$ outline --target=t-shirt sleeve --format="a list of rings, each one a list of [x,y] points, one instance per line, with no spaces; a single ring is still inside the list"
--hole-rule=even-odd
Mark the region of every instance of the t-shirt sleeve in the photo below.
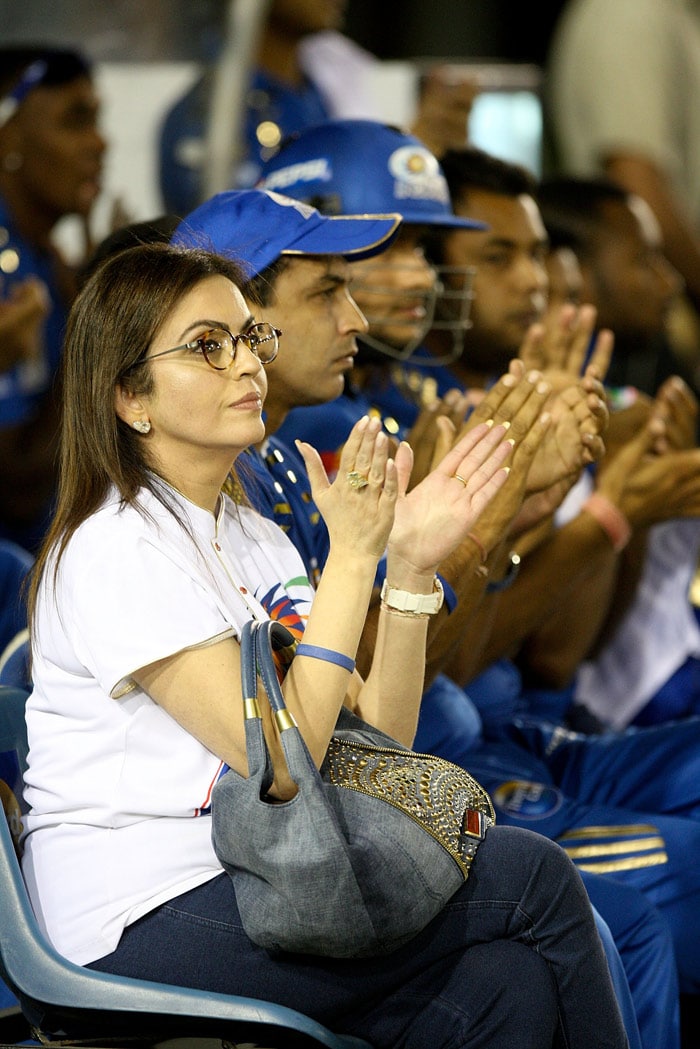
[[[100,536],[100,544],[71,543],[59,567],[57,607],[61,608],[62,628],[76,656],[108,695],[122,691],[131,674],[140,668],[189,648],[233,635],[234,629],[226,620],[212,591],[196,578],[184,557],[178,559],[166,548],[161,548],[154,538],[116,528]]]

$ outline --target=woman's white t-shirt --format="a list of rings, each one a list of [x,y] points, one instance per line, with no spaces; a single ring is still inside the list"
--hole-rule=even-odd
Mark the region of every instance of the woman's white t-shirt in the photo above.
[[[212,847],[209,809],[212,787],[227,767],[147,696],[130,678],[136,670],[183,650],[236,636],[250,617],[279,619],[302,631],[313,592],[296,549],[274,524],[223,496],[217,518],[166,488],[187,529],[149,492],[139,494],[139,508],[121,507],[116,492],[70,538],[55,579],[49,563],[39,594],[33,642],[33,691],[26,706],[30,748],[25,797],[30,809],[25,825],[23,870],[39,922],[56,949],[72,961],[83,965],[114,951],[125,926],[165,902],[222,872]],[[240,689],[232,682],[231,702],[240,702]]]

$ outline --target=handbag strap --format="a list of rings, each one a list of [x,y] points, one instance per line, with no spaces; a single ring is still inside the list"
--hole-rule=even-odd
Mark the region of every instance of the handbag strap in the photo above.
[[[257,668],[263,683],[269,703],[279,731],[289,773],[299,786],[310,777],[315,781],[320,780],[319,773],[312,759],[307,746],[293,716],[286,706],[277,674],[273,650],[287,649],[294,644],[294,637],[281,623],[272,620],[254,621],[251,628],[255,643]]]
[[[259,709],[257,702],[257,682],[255,649],[253,631],[254,620],[248,620],[241,631],[240,643],[241,679],[244,709],[244,717],[256,716],[254,712]]]
[[[245,719],[260,717],[260,710],[257,698],[258,672],[263,678],[273,712],[285,709],[284,699],[278,681],[273,651],[283,651],[283,662],[290,663],[296,642],[293,635],[279,623],[269,620],[262,621],[251,619],[245,623],[241,632],[240,643],[241,680]],[[257,635],[262,629],[262,636]]]
[[[273,771],[263,729],[261,712],[257,696],[258,681],[257,676],[255,644],[255,620],[249,620],[241,630],[240,645],[241,685],[249,778],[258,782],[260,793],[265,794],[269,789],[273,780]]]
[[[273,769],[264,732],[261,710],[257,695],[259,674],[263,681],[268,700],[282,738],[283,747],[289,772],[298,782],[298,776],[308,774],[308,766],[313,764],[304,741],[293,717],[286,707],[277,675],[272,649],[291,649],[295,641],[293,635],[281,624],[271,620],[261,621],[251,618],[241,630],[240,644],[241,684],[249,777],[259,782],[261,796],[268,791],[273,781]]]
[[[281,730],[289,726],[280,723],[279,715],[285,714],[286,719],[293,719],[287,710],[279,682],[273,651],[288,649],[295,644],[295,637],[280,623],[274,620],[254,621],[252,628],[255,640],[255,649],[257,665],[271,707],[275,715]]]

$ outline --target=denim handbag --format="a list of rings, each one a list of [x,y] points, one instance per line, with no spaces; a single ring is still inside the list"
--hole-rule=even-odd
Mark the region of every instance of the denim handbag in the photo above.
[[[292,637],[278,622],[250,622],[245,625],[241,639],[242,682],[249,778],[230,770],[218,780],[212,794],[212,836],[216,854],[233,881],[242,924],[251,941],[273,952],[284,951],[335,957],[360,957],[390,953],[420,932],[438,913],[466,878],[478,845],[495,819],[489,796],[466,771],[439,758],[414,753],[343,708],[320,772],[283,700],[271,651],[294,643]],[[280,802],[268,797],[273,774],[258,704],[256,664],[278,727],[288,769],[299,790],[291,800]]]

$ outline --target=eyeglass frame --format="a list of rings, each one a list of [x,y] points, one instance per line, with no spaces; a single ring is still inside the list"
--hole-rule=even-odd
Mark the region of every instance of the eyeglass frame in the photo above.
[[[201,348],[202,356],[209,367],[213,370],[219,372],[227,371],[233,364],[236,358],[238,343],[247,339],[252,329],[265,325],[270,329],[275,339],[276,345],[274,356],[263,362],[254,349],[248,344],[248,348],[260,362],[264,366],[275,360],[279,349],[279,339],[284,332],[266,321],[252,323],[245,331],[235,334],[223,326],[218,326],[207,329],[195,338],[188,342],[140,359],[128,368],[128,372],[148,361],[185,349],[192,349],[213,332],[222,332],[231,338],[232,348],[229,362],[222,369],[210,362],[205,349]]]

